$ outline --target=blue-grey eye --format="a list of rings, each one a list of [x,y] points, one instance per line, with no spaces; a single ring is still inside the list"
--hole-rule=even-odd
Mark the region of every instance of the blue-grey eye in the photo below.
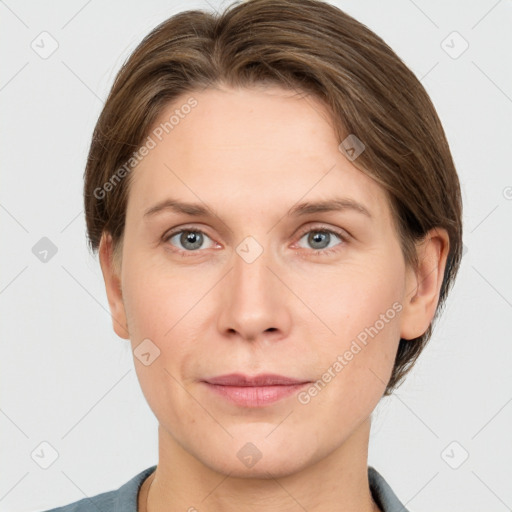
[[[307,242],[311,248],[321,250],[333,247],[332,242],[336,245],[336,238],[338,241],[342,241],[341,237],[337,234],[329,230],[325,230],[313,229],[306,233],[301,237],[301,240],[307,237]]]
[[[168,239],[174,246],[177,243],[172,240],[177,238],[181,247],[178,246],[178,248],[186,251],[194,251],[202,248],[202,246],[205,240],[205,237],[209,239],[204,233],[198,230],[182,230],[170,236]]]

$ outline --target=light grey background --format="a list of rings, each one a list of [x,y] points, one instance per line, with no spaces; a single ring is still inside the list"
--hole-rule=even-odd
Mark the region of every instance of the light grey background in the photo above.
[[[116,72],[138,43],[156,25],[179,10],[210,7],[203,1],[72,1],[36,2],[0,0],[1,48],[0,98],[2,113],[0,216],[3,249],[0,253],[1,405],[0,511],[33,511],[63,504],[119,487],[141,470],[157,462],[157,423],[138,386],[129,344],[113,333],[99,263],[87,252],[82,204],[82,176],[92,131]],[[512,207],[511,137],[512,133],[512,1],[345,0],[334,3],[375,31],[398,53],[426,87],[443,122],[461,180],[464,204],[464,242],[466,249],[458,278],[432,339],[407,380],[391,398],[383,399],[374,415],[369,462],[382,473],[402,501],[414,512],[438,511],[499,512],[512,509],[511,473],[512,351],[510,328],[512,317],[511,227]],[[42,263],[31,250],[45,236],[57,246],[57,253]],[[46,30],[59,46],[49,58],[42,58],[30,45],[51,50],[51,39],[39,35]],[[39,465],[51,462],[51,449],[42,442],[50,443],[59,456],[46,470]],[[470,46],[456,58],[464,43],[455,30]]]

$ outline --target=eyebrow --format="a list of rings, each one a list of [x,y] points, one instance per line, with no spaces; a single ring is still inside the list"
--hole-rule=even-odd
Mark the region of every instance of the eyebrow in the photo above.
[[[350,210],[363,214],[369,218],[373,218],[369,210],[365,206],[350,198],[336,198],[336,199],[314,202],[307,202],[299,204],[291,208],[288,214],[290,216],[297,216],[315,213]]]
[[[350,210],[364,215],[371,219],[373,218],[370,212],[365,206],[350,198],[336,198],[328,200],[311,202],[305,202],[295,205],[288,211],[287,216],[300,216],[317,213]],[[184,202],[174,199],[165,199],[146,210],[143,217],[146,219],[162,212],[169,211],[199,217],[218,217],[211,208],[204,204]]]

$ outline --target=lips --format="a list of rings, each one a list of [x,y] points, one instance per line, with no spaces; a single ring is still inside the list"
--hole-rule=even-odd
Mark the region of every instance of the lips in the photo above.
[[[297,379],[275,374],[264,374],[253,376],[249,376],[242,374],[237,373],[210,378],[202,382],[206,388],[216,396],[238,407],[251,408],[261,408],[272,404],[293,395],[301,390],[301,389],[311,381]]]
[[[234,374],[224,375],[207,379],[206,380],[209,384],[228,386],[244,387],[279,386],[285,386],[303,384],[310,381],[297,379],[275,374],[262,374],[254,376],[249,376],[235,372]]]

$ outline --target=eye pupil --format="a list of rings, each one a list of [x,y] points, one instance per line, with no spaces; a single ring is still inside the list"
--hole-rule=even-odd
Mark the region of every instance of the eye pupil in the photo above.
[[[190,231],[184,231],[181,236],[180,242],[188,249],[196,249],[200,247],[202,243],[202,234],[198,232]],[[192,247],[188,246],[189,243],[192,244]]]
[[[314,231],[310,233],[309,238],[309,242],[314,246],[316,245],[314,244],[325,242],[327,239],[327,244],[322,247],[317,247],[317,246],[314,248],[319,248],[321,249],[327,247],[329,243],[329,240],[330,234],[326,232],[318,231]]]

